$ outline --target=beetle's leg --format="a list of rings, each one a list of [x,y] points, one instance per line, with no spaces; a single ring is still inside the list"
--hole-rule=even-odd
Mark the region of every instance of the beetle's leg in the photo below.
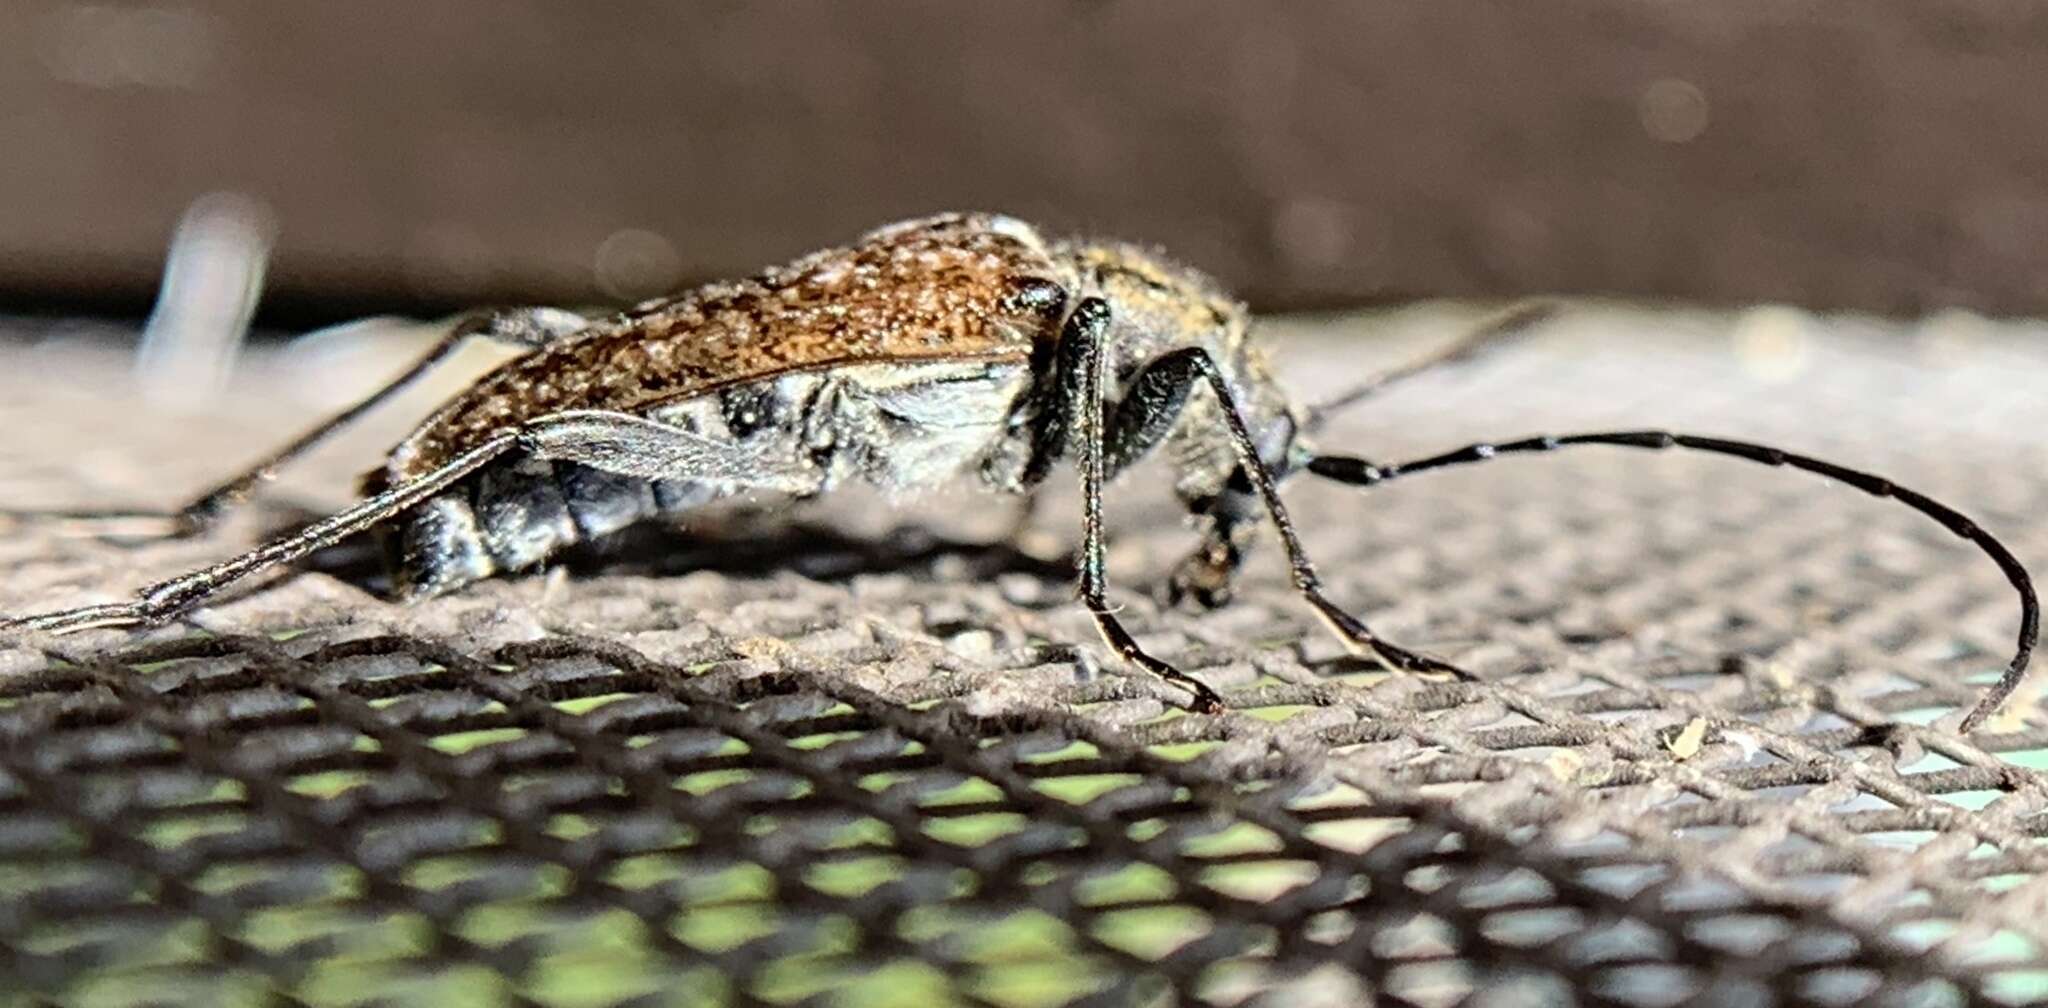
[[[1192,603],[1204,609],[1225,605],[1232,597],[1232,583],[1257,532],[1259,495],[1246,470],[1241,465],[1232,470],[1220,495],[1190,503],[1190,509],[1204,524],[1201,544],[1175,567],[1165,586],[1169,604]],[[1510,306],[1451,343],[1407,363],[1403,363],[1308,409],[1301,431],[1308,434],[1321,427],[1333,414],[1425,373],[1470,362],[1557,313],[1556,303],[1534,300]],[[1157,388],[1146,394],[1128,397],[1110,431],[1111,452],[1123,451],[1125,461],[1141,456],[1166,434],[1191,386],[1171,386],[1171,375],[1159,374]],[[1145,406],[1145,416],[1125,417],[1132,406]],[[1142,388],[1148,379],[1142,374],[1134,386]],[[1120,466],[1112,455],[1112,476]]]
[[[87,607],[0,623],[0,629],[31,629],[64,632],[100,627],[157,624],[188,610],[242,579],[339,542],[423,503],[477,470],[517,450],[540,459],[575,462],[617,474],[642,478],[695,477],[767,489],[800,489],[813,471],[799,464],[763,461],[731,442],[719,441],[632,415],[595,411],[555,413],[498,435],[424,476],[398,485],[293,534],[207,568],[150,585],[138,591],[135,602]]]
[[[1234,467],[1221,496],[1191,506],[1191,511],[1205,522],[1201,543],[1175,566],[1165,585],[1166,601],[1172,605],[1192,604],[1203,609],[1215,609],[1227,604],[1233,599],[1235,578],[1257,533],[1256,513],[1245,505],[1257,503],[1256,489],[1242,466]]]
[[[1447,662],[1402,648],[1380,638],[1361,621],[1330,601],[1311,560],[1302,546],[1277,489],[1276,480],[1266,467],[1225,377],[1208,352],[1192,346],[1170,352],[1149,362],[1132,389],[1150,388],[1151,394],[1127,397],[1125,409],[1119,411],[1121,428],[1127,431],[1162,431],[1171,427],[1173,415],[1164,411],[1178,411],[1197,382],[1206,384],[1219,401],[1221,413],[1239,460],[1238,469],[1264,506],[1284,545],[1295,587],[1340,637],[1391,667],[1407,671],[1449,673],[1469,678],[1469,674]]]
[[[260,484],[272,478],[281,467],[303,455],[335,431],[345,427],[397,394],[447,359],[470,336],[482,336],[499,342],[536,348],[588,327],[588,319],[574,312],[552,308],[528,308],[473,315],[462,320],[401,375],[360,402],[310,430],[247,469],[202,494],[173,513],[108,512],[7,514],[7,518],[55,523],[58,529],[72,535],[144,538],[189,537],[208,532],[247,500]]]
[[[343,540],[416,505],[515,447],[518,436],[507,432],[466,453],[425,477],[391,488],[291,535],[211,566],[140,588],[135,601],[79,608],[0,622],[0,630],[28,629],[63,633],[95,628],[157,624],[174,617],[238,581],[276,565],[286,563]]]
[[[1227,603],[1231,584],[1255,528],[1257,492],[1241,465],[1232,469],[1223,490],[1215,497],[1189,503],[1190,511],[1206,521],[1202,545],[1177,565],[1168,583],[1168,601],[1175,604],[1188,600],[1210,609]],[[1112,478],[1156,447],[1171,432],[1194,387],[1194,375],[1170,355],[1147,363],[1131,380],[1128,389],[1111,416],[1103,441],[1108,476]]]
[[[675,426],[633,414],[594,410],[556,412],[532,422],[518,434],[521,447],[536,458],[577,463],[616,475],[646,479],[694,479],[750,488],[795,493],[815,491],[823,470],[806,458],[786,459],[766,456],[737,441],[709,437]]]
[[[1062,336],[1050,347],[1050,360],[1034,360],[1034,374],[1037,380],[1031,393],[1035,414],[1030,451],[1021,480],[1023,487],[1030,488],[1041,484],[1066,451],[1070,433],[1077,421],[1074,397],[1085,378],[1092,354],[1099,349],[1095,344],[1102,342],[1102,333],[1092,331],[1108,324],[1078,318],[1080,310],[1078,305],[1062,327]],[[1083,330],[1091,331],[1085,339],[1068,338]],[[1106,304],[1100,311],[1106,315]]]
[[[1661,431],[1621,431],[1533,437],[1498,443],[1480,443],[1421,459],[1380,467],[1360,459],[1333,455],[1318,456],[1307,463],[1306,470],[1326,478],[1365,487],[1415,473],[1521,453],[1543,453],[1574,445],[1597,444],[1655,450],[1686,449],[1730,456],[1770,466],[1780,466],[1817,474],[1878,497],[1895,499],[1979,547],[1993,560],[2020,597],[2021,613],[2015,651],[2003,674],[1959,725],[1959,731],[1967,734],[1991,714],[2019,686],[2039,638],[2040,606],[2031,578],[2023,565],[2003,543],[1971,519],[1945,504],[1874,474],[1768,446],[1734,440]]]
[[[1211,687],[1144,651],[1116,617],[1107,596],[1106,551],[1102,496],[1106,476],[1105,415],[1106,336],[1111,318],[1107,302],[1093,297],[1083,300],[1070,315],[1060,341],[1060,361],[1053,379],[1059,383],[1056,411],[1060,423],[1076,433],[1083,495],[1083,544],[1079,562],[1079,591],[1103,638],[1120,657],[1192,692],[1194,710],[1207,713],[1221,712],[1225,705]]]

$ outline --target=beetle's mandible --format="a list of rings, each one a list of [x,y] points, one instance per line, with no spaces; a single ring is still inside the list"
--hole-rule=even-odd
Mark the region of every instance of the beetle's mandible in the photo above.
[[[356,505],[246,554],[141,589],[131,601],[25,617],[4,626],[53,632],[166,622],[246,577],[375,527],[390,545],[395,593],[404,599],[444,594],[491,575],[533,568],[569,545],[746,492],[811,497],[856,480],[907,495],[966,477],[997,493],[1030,494],[1066,458],[1078,469],[1084,503],[1079,592],[1107,643],[1125,660],[1190,690],[1195,710],[1220,711],[1224,702],[1209,686],[1144,651],[1116,618],[1106,595],[1103,487],[1135,460],[1163,447],[1179,471],[1174,490],[1201,526],[1201,544],[1172,574],[1172,593],[1208,606],[1223,603],[1261,514],[1276,528],[1298,592],[1347,644],[1395,669],[1464,675],[1456,666],[1385,641],[1326,595],[1276,489],[1298,472],[1364,486],[1451,464],[1585,443],[1702,450],[1816,472],[1905,503],[1987,550],[2022,596],[2019,643],[2002,679],[1963,722],[1973,728],[2018,684],[2038,632],[2038,608],[2027,573],[2005,547],[1953,509],[1878,477],[1761,445],[1652,431],[1587,434],[1476,445],[1401,465],[1317,453],[1309,443],[1322,412],[1293,404],[1271,377],[1243,307],[1203,274],[1126,242],[1053,238],[1012,217],[966,212],[897,223],[741,282],[713,284],[600,320],[546,307],[469,317],[397,381],[164,519],[169,535],[206,532],[279,468],[445,359],[464,338],[480,335],[530,348],[443,405],[390,453]],[[1517,327],[1514,314],[1427,362],[1462,358]],[[1349,403],[1421,368],[1387,374],[1342,399]],[[130,525],[136,515],[70,516]]]

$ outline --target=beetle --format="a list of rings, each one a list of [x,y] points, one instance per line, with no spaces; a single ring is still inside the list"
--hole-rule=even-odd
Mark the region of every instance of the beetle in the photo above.
[[[1078,592],[1106,643],[1125,661],[1187,689],[1198,712],[1224,709],[1214,689],[1144,650],[1118,619],[1106,595],[1104,485],[1154,449],[1168,452],[1178,472],[1174,491],[1201,528],[1201,545],[1173,571],[1170,594],[1208,607],[1225,603],[1261,512],[1279,535],[1296,591],[1348,646],[1396,670],[1466,675],[1451,663],[1389,642],[1330,598],[1298,538],[1277,487],[1300,472],[1363,487],[1445,466],[1582,444],[1702,450],[1816,473],[1907,504],[1988,552],[2022,597],[2021,635],[2005,674],[1963,722],[1973,728],[2017,686],[2038,634],[2038,604],[2027,572],[2005,547],[1959,512],[1880,477],[1758,444],[1654,431],[1610,432],[1479,444],[1413,462],[1385,466],[1315,451],[1311,437],[1324,415],[1424,367],[1471,355],[1515,326],[1497,326],[1314,410],[1294,404],[1272,377],[1245,308],[1211,279],[1152,250],[1119,241],[1053,237],[1000,213],[952,213],[897,223],[738,282],[716,283],[598,320],[552,307],[488,313],[465,319],[399,379],[168,517],[170,535],[206,532],[285,464],[440,363],[465,339],[478,335],[528,348],[445,403],[391,451],[354,506],[218,564],[143,587],[131,601],[18,618],[11,628],[57,632],[166,622],[249,576],[375,527],[385,533],[399,599],[440,595],[494,574],[532,569],[568,545],[742,494],[773,492],[806,499],[856,480],[907,496],[965,476],[998,493],[1029,494],[1069,455],[1080,474],[1083,508]]]

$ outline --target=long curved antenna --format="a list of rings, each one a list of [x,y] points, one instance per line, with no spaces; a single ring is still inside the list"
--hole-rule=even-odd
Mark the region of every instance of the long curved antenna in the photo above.
[[[1380,467],[1354,457],[1326,455],[1313,458],[1305,467],[1312,473],[1339,482],[1365,487],[1430,470],[1486,460],[1508,454],[1549,452],[1572,445],[1596,444],[1654,450],[1681,448],[1731,456],[1770,466],[1792,468],[1831,478],[1877,497],[1895,499],[1930,518],[1954,534],[1975,544],[1995,562],[2020,597],[2021,615],[2015,651],[2004,673],[1962,721],[1958,731],[1967,734],[1989,717],[2020,685],[2039,637],[2040,604],[2028,570],[2004,544],[1965,515],[1925,495],[1878,476],[1810,457],[1755,443],[1653,430],[1587,433],[1559,436],[1541,436],[1496,443],[1480,443],[1420,459]]]
[[[1529,301],[1512,305],[1491,317],[1454,342],[1415,360],[1370,377],[1360,384],[1309,407],[1303,427],[1308,433],[1321,429],[1334,414],[1403,381],[1438,368],[1466,363],[1486,352],[1495,349],[1512,337],[1558,314],[1563,305],[1553,301]]]

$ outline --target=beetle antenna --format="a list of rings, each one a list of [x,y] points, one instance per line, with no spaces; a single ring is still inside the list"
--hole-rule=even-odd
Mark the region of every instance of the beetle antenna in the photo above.
[[[1814,458],[1748,442],[1659,431],[1622,431],[1534,437],[1500,443],[1480,443],[1416,460],[1381,467],[1355,457],[1324,455],[1311,459],[1305,468],[1326,479],[1367,487],[1416,473],[1513,454],[1550,452],[1571,445],[1597,444],[1654,450],[1680,448],[1731,456],[1770,466],[1797,469],[1833,479],[1877,497],[1898,500],[1975,545],[1993,560],[2020,597],[2020,620],[2015,652],[2001,675],[1959,725],[1959,733],[1969,734],[2004,703],[2021,683],[2039,637],[2040,604],[2027,569],[2005,545],[1971,519],[1939,501],[1875,475]]]
[[[1557,315],[1563,308],[1557,301],[1537,300],[1516,303],[1490,317],[1454,342],[1425,356],[1376,375],[1362,383],[1308,408],[1304,429],[1313,432],[1322,428],[1334,414],[1403,381],[1438,368],[1466,363],[1493,349],[1497,349],[1511,338]]]

